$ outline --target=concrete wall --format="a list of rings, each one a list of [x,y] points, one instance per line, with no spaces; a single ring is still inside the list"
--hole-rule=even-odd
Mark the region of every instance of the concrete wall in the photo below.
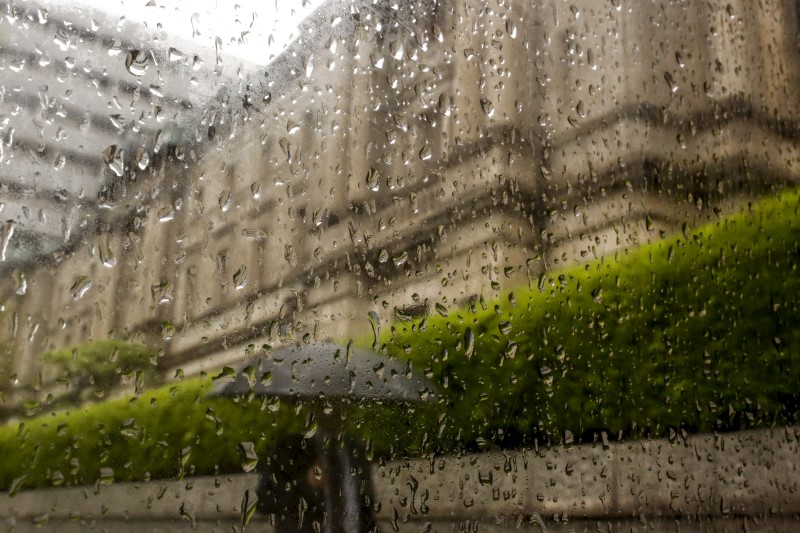
[[[508,451],[392,462],[375,467],[373,473],[382,531],[445,531],[462,530],[501,531],[515,528],[558,531],[572,527],[623,527],[627,530],[674,531],[676,524],[692,530],[742,528],[791,531],[800,525],[800,428],[792,427],[724,434],[691,436],[676,434],[674,439],[586,445],[549,449]],[[228,531],[241,524],[242,510],[252,503],[257,476],[244,474],[238,475],[28,491],[0,497],[0,517],[16,531],[34,530],[36,522],[61,531],[91,527],[116,531],[177,531],[195,524],[203,531]],[[261,527],[267,518],[255,515],[253,529]]]

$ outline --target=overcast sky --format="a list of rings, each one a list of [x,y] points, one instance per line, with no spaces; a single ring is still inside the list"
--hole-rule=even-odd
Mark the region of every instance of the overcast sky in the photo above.
[[[213,48],[217,37],[221,39],[224,53],[247,62],[262,65],[267,64],[298,36],[298,24],[313,12],[325,0],[240,0],[236,1],[210,0],[69,0],[75,10],[85,12],[86,8],[109,14],[112,20],[123,17],[134,24],[142,24],[151,30],[161,30],[178,41],[191,42],[195,45]],[[50,2],[54,6],[65,7],[63,2]]]

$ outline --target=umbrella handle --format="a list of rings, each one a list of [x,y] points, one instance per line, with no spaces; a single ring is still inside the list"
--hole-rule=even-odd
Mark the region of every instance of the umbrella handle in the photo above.
[[[320,461],[325,472],[323,489],[325,508],[325,517],[323,527],[325,533],[341,532],[346,533],[361,533],[361,522],[360,518],[361,506],[359,495],[359,486],[357,478],[351,473],[353,465],[353,450],[349,442],[344,438],[340,444],[334,439],[334,434],[326,429],[320,424],[315,435]],[[329,445],[326,447],[326,439]]]
[[[361,507],[360,503],[358,482],[356,476],[352,475],[353,455],[353,451],[346,439],[343,439],[342,446],[338,447],[338,458],[337,465],[341,471],[341,486],[343,499],[342,504],[342,522],[343,528],[346,533],[360,533],[360,515]]]
[[[324,514],[322,531],[325,533],[333,533],[333,526],[335,519],[333,515],[334,508],[333,504],[334,496],[334,485],[331,459],[325,448],[325,440],[331,435],[319,424],[315,435],[316,447],[323,472],[324,486],[323,484],[324,506]]]

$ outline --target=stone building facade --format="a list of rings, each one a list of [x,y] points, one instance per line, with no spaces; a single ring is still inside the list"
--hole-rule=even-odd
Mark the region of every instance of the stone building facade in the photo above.
[[[187,136],[191,144],[175,143],[153,154],[146,170],[127,160],[123,176],[105,191],[107,206],[69,248],[13,269],[3,284],[4,330],[13,348],[5,367],[25,384],[49,379],[37,357],[46,350],[107,337],[136,339],[160,352],[159,365],[192,373],[238,360],[250,348],[291,339],[345,339],[369,334],[371,310],[382,324],[455,306],[536,280],[541,272],[626,249],[678,229],[713,219],[713,210],[795,182],[800,176],[800,16],[793,0],[625,1],[561,0],[465,2],[332,2],[313,13],[301,27],[300,37],[266,69],[252,70],[217,95]]]

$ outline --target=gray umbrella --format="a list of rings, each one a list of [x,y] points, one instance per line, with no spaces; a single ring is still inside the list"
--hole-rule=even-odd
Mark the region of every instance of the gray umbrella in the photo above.
[[[427,379],[413,371],[410,364],[368,351],[329,343],[316,343],[285,346],[250,359],[235,370],[227,368],[216,379],[211,395],[232,395],[253,393],[258,395],[283,396],[310,400],[320,423],[315,437],[322,467],[328,473],[324,485],[324,503],[325,515],[322,519],[322,530],[327,533],[342,532],[359,533],[373,529],[374,519],[369,499],[364,496],[371,493],[371,478],[359,469],[352,445],[344,439],[335,447],[329,442],[342,427],[343,405],[339,405],[326,414],[316,399],[348,399],[386,400],[402,402],[430,402],[438,398],[434,387]],[[297,524],[276,525],[277,529],[296,530]]]
[[[434,387],[426,378],[412,371],[410,364],[365,350],[328,343],[289,345],[257,356],[240,365],[236,372],[229,368],[221,374],[210,395],[232,395],[252,392],[259,395],[282,396],[301,398],[321,397],[384,400],[411,402],[432,401],[437,397]]]

